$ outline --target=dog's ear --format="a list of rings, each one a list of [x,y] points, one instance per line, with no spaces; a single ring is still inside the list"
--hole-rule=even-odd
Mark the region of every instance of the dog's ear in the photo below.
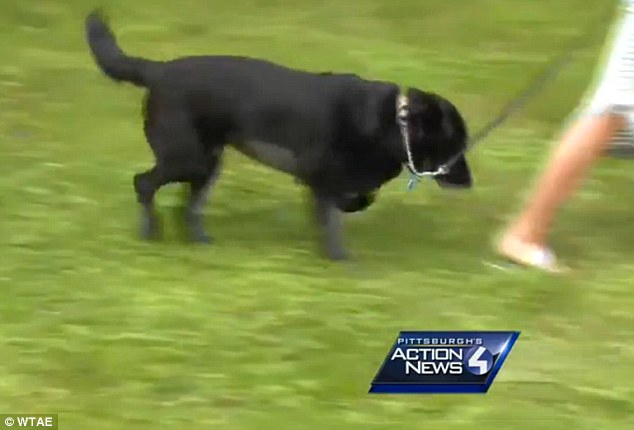
[[[423,92],[416,89],[408,89],[408,95],[410,114],[417,124],[418,123],[428,132],[438,132],[443,126],[443,121],[444,113],[439,103],[439,99],[432,94]]]
[[[396,114],[396,103],[398,95],[398,87],[385,83],[367,82],[359,86],[357,90],[352,93],[347,107],[349,118],[351,118],[355,129],[360,137],[365,138],[372,138],[378,136],[382,130],[386,129],[395,122]]]

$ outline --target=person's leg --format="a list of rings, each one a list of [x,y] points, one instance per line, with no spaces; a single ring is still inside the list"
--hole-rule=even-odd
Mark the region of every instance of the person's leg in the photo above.
[[[534,194],[519,216],[511,224],[498,244],[498,251],[508,258],[520,263],[553,271],[557,267],[553,255],[548,252],[546,245],[548,231],[552,223],[557,209],[572,192],[587,173],[593,163],[612,142],[619,131],[631,127],[626,119],[634,112],[634,12],[628,10],[619,23],[607,66],[601,75],[600,84],[594,93],[589,107],[567,130],[539,180]]]
[[[546,254],[546,244],[547,234],[557,209],[573,191],[589,170],[593,163],[609,145],[615,132],[624,125],[623,115],[608,113],[603,115],[586,117],[573,124],[566,133],[538,182],[536,190],[526,206],[504,235],[499,245],[499,252],[512,260],[528,265],[543,266],[543,268],[556,270],[554,259]]]

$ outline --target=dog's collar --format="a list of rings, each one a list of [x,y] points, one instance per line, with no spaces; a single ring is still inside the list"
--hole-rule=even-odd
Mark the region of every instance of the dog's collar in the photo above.
[[[407,96],[403,94],[399,94],[397,97],[396,106],[396,121],[399,127],[401,134],[404,147],[406,154],[406,159],[403,163],[410,172],[412,176],[407,187],[411,190],[422,177],[433,177],[446,174],[446,168],[443,166],[439,167],[436,171],[425,171],[419,172],[414,163],[411,146],[410,139],[409,121],[410,111],[409,100]]]
[[[396,115],[396,120],[400,130],[405,151],[407,157],[404,163],[405,167],[414,175],[418,175],[419,173],[416,168],[414,163],[411,149],[410,138],[409,124],[408,120],[409,116],[409,100],[407,96],[400,93],[397,98]]]

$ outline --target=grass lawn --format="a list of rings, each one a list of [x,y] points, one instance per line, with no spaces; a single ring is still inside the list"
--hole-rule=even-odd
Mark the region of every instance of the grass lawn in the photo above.
[[[60,413],[60,429],[254,429],[359,430],[396,428],[454,430],[514,429],[622,430],[634,428],[634,289],[633,166],[631,162],[603,159],[583,188],[563,211],[554,232],[553,245],[577,271],[562,279],[529,271],[496,269],[489,241],[517,209],[563,123],[584,91],[609,23],[596,21],[614,2],[590,0],[362,0],[102,1],[127,52],[163,60],[183,54],[219,53],[258,56],[306,69],[347,71],[436,91],[454,100],[476,131],[573,39],[595,26],[597,37],[540,97],[496,132],[470,156],[477,186],[471,193],[444,192],[428,181],[409,194],[405,175],[387,186],[371,211],[347,218],[347,244],[356,261],[339,266],[318,258],[302,192],[291,179],[230,152],[206,221],[217,242],[209,247],[187,245],[173,223],[180,189],[166,188],[158,197],[166,228],[164,242],[150,245],[137,240],[137,213],[131,177],[152,163],[140,126],[141,91],[129,85],[119,86],[100,75],[83,41],[83,18],[94,4],[80,0],[6,1],[0,8],[0,413]],[[521,337],[487,396],[369,396],[368,386],[398,330],[467,329],[522,330]]]

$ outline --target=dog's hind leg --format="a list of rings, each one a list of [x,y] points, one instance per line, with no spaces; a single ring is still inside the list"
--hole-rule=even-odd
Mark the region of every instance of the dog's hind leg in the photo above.
[[[153,204],[154,196],[160,187],[167,184],[177,182],[190,184],[202,188],[207,181],[210,170],[205,155],[205,150],[187,112],[174,108],[179,106],[165,105],[162,110],[151,111],[145,122],[145,133],[156,159],[156,165],[153,169],[135,176],[134,181],[137,198],[142,207],[141,230],[141,236],[146,239],[155,238],[158,234],[158,223]],[[202,232],[198,232],[200,237]]]
[[[213,147],[207,159],[207,174],[194,179],[190,183],[190,191],[189,200],[185,212],[185,220],[190,239],[195,242],[208,243],[212,241],[211,237],[205,233],[203,218],[203,213],[204,207],[212,192],[215,184],[219,177],[222,163],[222,147]]]
[[[155,239],[160,235],[159,221],[154,208],[154,197],[159,188],[166,183],[159,166],[156,166],[151,169],[143,173],[136,174],[134,177],[134,186],[137,197],[137,201],[142,205],[141,220],[141,237],[146,240]]]

